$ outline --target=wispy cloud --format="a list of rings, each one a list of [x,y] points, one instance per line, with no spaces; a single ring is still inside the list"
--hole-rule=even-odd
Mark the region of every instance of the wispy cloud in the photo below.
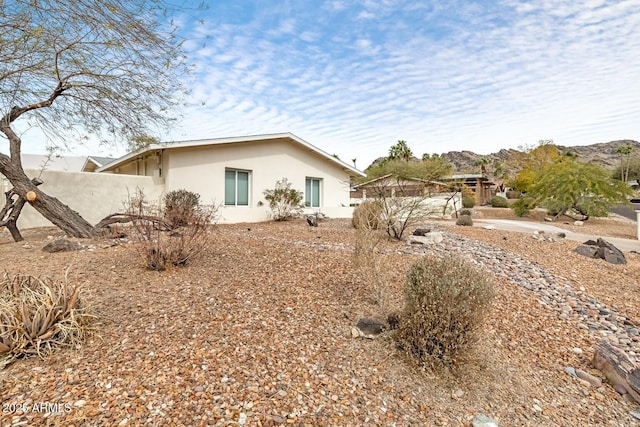
[[[364,166],[375,158],[386,154],[390,145],[404,138],[416,154],[465,149],[485,153],[551,138],[563,145],[579,145],[624,138],[640,138],[640,82],[637,71],[640,67],[640,11],[637,1],[586,1],[546,0],[538,2],[507,0],[493,2],[389,0],[284,2],[275,6],[263,2],[242,0],[219,3],[203,21],[185,25],[190,55],[198,71],[192,87],[192,104],[186,111],[181,128],[165,138],[187,139],[289,131],[345,159],[358,158],[358,166]]]

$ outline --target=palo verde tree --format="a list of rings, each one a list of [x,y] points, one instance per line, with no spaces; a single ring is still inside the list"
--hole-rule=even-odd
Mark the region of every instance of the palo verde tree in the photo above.
[[[508,160],[508,168],[517,171],[515,176],[508,184],[516,190],[525,192],[529,191],[531,186],[535,184],[542,169],[547,166],[554,163],[560,157],[560,153],[557,147],[552,140],[540,140],[538,145],[534,148],[523,147],[517,152],[512,154]]]
[[[176,115],[174,109],[181,100],[182,87],[177,77],[188,70],[175,27],[171,23],[172,6],[162,0],[83,0],[73,1],[51,0],[0,0],[0,135],[8,141],[9,153],[0,153],[0,171],[13,185],[14,194],[22,200],[29,194],[28,200],[37,211],[69,235],[85,238],[94,234],[94,227],[62,202],[40,191],[24,172],[21,160],[22,143],[20,132],[26,125],[39,127],[50,140],[62,144],[90,135],[103,141],[113,141],[115,136],[127,141],[146,134],[148,129],[164,129]]]
[[[578,212],[586,217],[593,216],[606,216],[610,207],[627,203],[627,197],[632,194],[631,188],[623,182],[610,178],[610,173],[598,165],[583,163],[569,156],[563,156],[558,160],[545,166],[541,169],[537,179],[529,189],[539,205],[546,207],[556,218],[573,210]]]

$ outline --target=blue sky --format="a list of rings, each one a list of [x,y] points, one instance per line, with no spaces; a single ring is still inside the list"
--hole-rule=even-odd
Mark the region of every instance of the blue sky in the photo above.
[[[191,94],[182,125],[162,140],[178,140],[285,132],[290,132],[350,163],[354,157],[362,170],[400,139],[406,140],[416,156],[464,149],[484,154],[535,143],[542,139],[552,139],[559,145],[583,145],[619,139],[640,139],[640,1],[500,0],[495,1],[341,0],[272,1],[222,0],[209,2],[209,10],[191,13],[179,17],[188,51],[196,72],[189,83]],[[118,155],[123,153],[108,150],[93,154]]]

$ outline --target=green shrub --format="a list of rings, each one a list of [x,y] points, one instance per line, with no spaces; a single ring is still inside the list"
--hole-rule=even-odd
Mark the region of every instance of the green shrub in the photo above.
[[[508,203],[506,198],[499,196],[495,196],[491,198],[490,203],[492,207],[497,208],[504,208],[508,207]]]
[[[420,364],[432,368],[453,368],[462,363],[475,344],[484,321],[488,317],[494,292],[492,283],[486,278],[486,274],[476,268],[462,258],[448,255],[443,258],[427,256],[419,260],[411,266],[406,276],[405,295],[406,304],[395,337],[400,346]]]
[[[531,209],[535,208],[536,204],[534,198],[528,197],[524,197],[526,198],[521,198],[511,205],[511,208],[518,217],[522,217],[528,215]]]
[[[464,208],[468,208],[469,209],[474,207],[475,205],[475,198],[472,196],[464,196],[462,199],[462,204]]]
[[[268,202],[272,212],[272,216],[275,221],[285,221],[289,219],[297,217],[301,213],[301,209],[303,197],[303,193],[290,187],[292,184],[288,182],[287,178],[283,178],[282,180],[277,181],[274,189],[270,190],[264,190],[263,194]]]
[[[172,228],[180,227],[189,224],[192,220],[195,212],[198,208],[200,204],[200,195],[196,193],[183,189],[166,192],[164,199],[164,215],[165,219]]]
[[[463,209],[459,211],[459,215],[465,215],[470,216],[472,215],[472,211],[469,209]]]
[[[472,222],[471,216],[467,215],[462,215],[457,219],[456,224],[456,225],[465,226],[472,226],[473,224],[473,220]]]
[[[376,230],[380,228],[381,224],[382,209],[381,202],[377,200],[366,200],[354,209],[352,219],[352,226],[357,229],[365,229]]]

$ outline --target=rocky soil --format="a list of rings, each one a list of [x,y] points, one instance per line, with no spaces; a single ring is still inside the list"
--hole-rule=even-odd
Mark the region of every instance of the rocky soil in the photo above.
[[[215,243],[207,253],[186,266],[159,273],[144,270],[129,245],[96,239],[89,250],[49,254],[40,250],[57,231],[42,229],[25,231],[26,242],[13,243],[7,234],[0,238],[0,261],[7,272],[62,276],[68,266],[71,283],[82,284],[98,318],[92,338],[81,347],[59,351],[47,359],[21,359],[0,372],[1,425],[111,426],[118,425],[164,426],[249,425],[368,425],[411,426],[434,425],[467,426],[481,413],[505,426],[591,426],[640,426],[638,406],[605,381],[600,384],[576,377],[578,371],[603,379],[590,363],[595,346],[605,338],[637,358],[640,339],[633,328],[640,323],[640,254],[627,253],[627,265],[614,265],[575,254],[576,242],[456,225],[449,220],[424,224],[443,233],[443,242],[427,247],[383,242],[389,277],[382,310],[368,276],[359,273],[351,261],[356,234],[347,220],[325,220],[313,231],[303,221],[216,226],[214,231]],[[425,253],[455,252],[471,260],[496,283],[497,297],[480,346],[455,375],[438,377],[411,364],[386,332],[376,339],[351,338],[351,328],[363,317],[383,319],[387,312],[401,309],[403,276],[409,264]],[[634,224],[609,219],[587,223],[578,231],[599,236],[634,237]],[[478,209],[475,215],[491,215]]]

